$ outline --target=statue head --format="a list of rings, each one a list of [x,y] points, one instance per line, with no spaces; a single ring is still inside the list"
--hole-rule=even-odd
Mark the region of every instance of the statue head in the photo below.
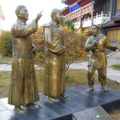
[[[26,6],[22,5],[21,5],[17,6],[17,7],[15,11],[16,15],[17,15],[18,19],[23,19],[28,20],[28,12]]]
[[[52,21],[56,22],[58,24],[62,24],[63,20],[61,13],[62,12],[58,9],[53,9],[51,13],[51,15]]]
[[[93,36],[97,36],[99,33],[99,28],[100,30],[99,26],[96,25],[92,25],[91,27],[91,31]]]

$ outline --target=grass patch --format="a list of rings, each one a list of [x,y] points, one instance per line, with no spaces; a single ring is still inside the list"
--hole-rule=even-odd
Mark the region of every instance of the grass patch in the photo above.
[[[66,85],[66,87],[70,87],[74,86],[83,85],[88,83],[87,76],[87,71],[85,70],[68,70],[66,73],[65,81]],[[0,70],[0,98],[3,98],[8,96],[9,83],[10,81],[11,76],[11,72],[1,72]],[[41,93],[43,89],[44,74],[44,71],[42,70],[37,70],[36,73],[36,77],[38,85],[38,88]],[[107,83],[108,87],[110,87],[116,89],[120,89],[120,83],[119,83],[115,81],[108,80]],[[98,78],[96,74],[95,79],[96,81],[95,82],[96,84],[100,84],[98,80],[97,80]]]
[[[120,110],[115,110],[111,112],[110,115],[114,120],[120,120]]]
[[[0,72],[0,98],[3,98],[8,96],[9,83],[10,79],[10,72]]]
[[[120,64],[113,64],[115,65],[110,65],[115,69],[120,70]]]
[[[12,57],[5,56],[5,57],[0,55],[0,62],[3,63],[7,63],[12,61]]]

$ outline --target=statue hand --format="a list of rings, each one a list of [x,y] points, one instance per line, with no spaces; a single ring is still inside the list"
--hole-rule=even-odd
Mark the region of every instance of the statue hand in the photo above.
[[[97,42],[95,42],[97,41],[93,42],[92,46],[93,44],[93,46],[97,46]]]
[[[118,48],[119,47],[115,47],[114,46],[113,51],[116,51]]]
[[[41,17],[42,17],[42,12],[44,11],[41,11],[37,16],[35,20],[36,22],[36,24]]]

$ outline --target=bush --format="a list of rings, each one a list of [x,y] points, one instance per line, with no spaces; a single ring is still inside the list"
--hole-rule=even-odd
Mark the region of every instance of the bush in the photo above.
[[[3,56],[11,56],[12,54],[12,44],[11,35],[9,31],[7,31],[3,32],[0,36],[0,54]]]
[[[63,30],[65,35],[66,49],[66,57],[65,61],[66,69],[67,71],[70,65],[71,64],[75,61],[79,61],[85,59],[87,54],[84,49],[84,47],[86,39],[84,36],[80,36],[78,33],[74,32],[69,28],[66,26],[61,26],[61,27]],[[37,48],[37,53],[35,59],[34,57],[35,62],[39,63],[42,68],[44,65],[44,57],[45,59],[44,52],[44,46],[45,48],[44,39],[43,28],[45,27],[41,26],[36,33],[32,35],[34,45],[35,44]]]

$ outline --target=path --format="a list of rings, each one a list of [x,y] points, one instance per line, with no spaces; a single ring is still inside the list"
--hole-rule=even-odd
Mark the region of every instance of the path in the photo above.
[[[112,68],[111,67],[112,64],[120,64],[120,52],[118,51],[116,52],[114,52],[108,55],[107,57],[108,61],[107,72],[107,78],[111,79],[112,80],[116,80],[114,81],[120,82],[120,71],[116,70]],[[88,66],[87,68],[88,62],[81,62],[79,63],[75,63],[71,64],[69,69],[81,69],[88,70]],[[0,71],[11,71],[11,64],[0,64]],[[41,69],[39,66],[35,65],[35,69],[37,70]]]

